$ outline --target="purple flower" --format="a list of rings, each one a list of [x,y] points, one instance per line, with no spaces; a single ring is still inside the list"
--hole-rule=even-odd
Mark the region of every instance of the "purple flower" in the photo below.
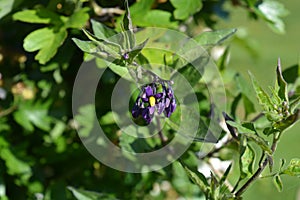
[[[176,103],[174,93],[169,83],[168,82],[168,87],[165,86],[165,82],[157,82],[142,87],[142,90],[140,94],[137,98],[135,103],[132,109],[132,114],[133,118],[138,119],[136,118],[142,117],[144,121],[148,124],[151,122],[154,116],[155,110],[160,115],[163,111],[166,117],[170,117],[176,108]],[[158,89],[160,85],[162,89],[162,92],[157,92],[157,87]]]

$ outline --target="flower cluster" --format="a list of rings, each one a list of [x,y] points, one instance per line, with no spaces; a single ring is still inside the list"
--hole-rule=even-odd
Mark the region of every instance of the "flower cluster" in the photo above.
[[[148,124],[151,122],[154,116],[156,110],[159,115],[163,112],[165,116],[169,118],[176,108],[176,102],[173,89],[172,90],[171,83],[168,81],[159,81],[143,86],[139,95],[136,100],[136,101],[132,109],[132,116],[136,119],[140,117]]]

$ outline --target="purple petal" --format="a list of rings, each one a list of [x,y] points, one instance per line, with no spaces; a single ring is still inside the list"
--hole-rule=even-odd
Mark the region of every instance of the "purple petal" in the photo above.
[[[158,99],[160,99],[163,95],[163,93],[157,93],[156,95],[155,93],[155,98]]]
[[[148,85],[145,89],[146,95],[147,97],[152,96],[153,96],[153,89],[149,86]]]
[[[148,110],[149,108],[149,113],[152,115],[154,113],[155,109],[154,105],[153,107],[149,107]]]
[[[157,111],[159,115],[162,113],[165,108],[165,106],[163,102],[161,102],[156,105]]]

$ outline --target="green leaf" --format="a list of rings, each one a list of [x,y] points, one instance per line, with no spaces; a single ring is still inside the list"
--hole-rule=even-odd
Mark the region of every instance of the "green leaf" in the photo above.
[[[175,7],[174,13],[174,17],[177,19],[183,20],[188,18],[189,16],[194,14],[202,9],[202,1],[196,0],[187,0],[189,1],[183,0],[171,0],[172,5]]]
[[[127,48],[125,49],[131,50],[135,45],[135,36],[133,31],[133,27],[131,18],[130,13],[128,2],[128,0],[125,0],[125,14],[123,18],[123,34],[125,38],[124,39],[126,44],[128,45],[124,46]]]
[[[99,193],[85,190],[81,189],[75,189],[74,187],[68,186],[70,187],[67,187],[72,193],[75,197],[76,199],[81,200],[116,200],[116,198],[112,195],[103,193]]]
[[[97,44],[95,42],[91,41],[84,41],[76,38],[72,38],[72,39],[77,46],[84,52],[92,54],[97,53]]]
[[[245,178],[251,176],[253,172],[253,167],[255,159],[255,152],[250,145],[246,145],[246,146],[242,154],[241,155],[240,160],[240,164],[241,178]]]
[[[188,167],[184,166],[184,168],[186,172],[192,181],[205,193],[208,189],[209,184],[208,183],[205,177],[202,173],[198,172],[197,173],[197,174],[189,169]]]
[[[178,24],[177,22],[172,22],[171,20],[172,14],[169,12],[161,10],[151,10],[151,6],[153,5],[154,1],[155,0],[141,0],[131,6],[130,9],[131,16],[133,24],[143,27],[147,26],[158,27],[172,28],[176,28]]]
[[[44,103],[40,102],[38,102],[26,101],[19,105],[18,110],[13,114],[14,118],[18,124],[19,123],[22,126],[27,130],[32,132],[34,130],[34,126],[35,126],[45,131],[49,131],[51,127],[50,126],[52,119],[48,114],[48,110],[50,106],[50,101]]]
[[[268,143],[261,137],[255,134],[251,134],[246,133],[242,134],[244,135],[250,140],[251,140],[261,147],[263,151],[265,151],[268,155],[272,155],[273,152],[272,151],[268,145]]]
[[[65,24],[66,27],[68,28],[72,28],[79,29],[85,26],[85,25],[89,18],[89,13],[88,15],[89,8],[85,7],[73,13],[68,19]]]
[[[262,88],[252,74],[249,71],[249,74],[251,78],[253,87],[256,93],[256,96],[259,102],[259,103],[263,108],[263,109],[266,113],[268,120],[273,121],[277,121],[279,116],[277,113],[276,105],[274,103],[271,98]]]
[[[106,59],[109,57],[110,57],[113,59],[121,59],[121,56],[122,50],[119,44],[112,42],[111,41],[98,38],[89,32],[85,30],[83,30],[87,37],[92,41],[96,43],[98,50],[97,52],[100,57],[103,57],[101,56],[103,53],[106,54],[106,57],[103,58]]]
[[[279,192],[282,192],[283,188],[282,179],[281,181],[280,174],[279,176],[278,174],[273,177],[273,182]]]
[[[287,86],[287,82],[284,79],[282,73],[280,59],[278,59],[277,70],[276,68],[277,80],[277,85],[279,86],[278,95],[281,99],[287,103],[289,103]]]
[[[286,169],[281,172],[284,174],[288,174],[286,175],[294,176],[300,178],[300,160],[299,158],[295,158],[293,159],[292,159]]]
[[[78,113],[74,118],[77,123],[78,123],[79,127],[79,128],[78,132],[81,137],[88,137],[94,126],[94,123],[96,119],[95,116],[95,106],[91,104],[86,104],[88,105],[81,106],[78,111]]]
[[[282,75],[284,79],[287,83],[291,83],[289,84],[295,83],[295,82],[300,75],[300,72],[299,65],[297,64],[292,66],[288,68],[287,67],[284,71],[283,69]]]
[[[56,13],[51,11],[48,9],[40,7],[34,10],[28,10],[20,11],[14,14],[13,17],[14,20],[18,20],[23,22],[32,23],[48,24],[59,25],[63,24],[62,18],[57,14]]]
[[[238,132],[242,134],[247,133],[251,134],[255,134],[256,133],[254,129],[253,131],[253,129],[246,126],[245,126],[233,121],[227,120],[226,123],[236,128],[237,128]]]
[[[9,13],[23,1],[21,0],[1,0],[0,3],[0,21],[1,19],[2,18]]]
[[[132,49],[129,53],[129,59],[130,61],[129,60],[130,64],[135,58],[143,49],[147,43],[148,41],[148,39],[145,40],[145,41],[140,44],[139,44]]]
[[[109,28],[103,24],[92,19],[91,21],[92,25],[93,32],[97,38],[102,39],[108,39],[110,40],[112,36],[116,35],[117,34],[113,29]]]
[[[297,97],[297,98],[290,102],[290,111],[293,115],[295,112],[298,108],[300,104],[300,96]]]
[[[32,173],[31,169],[28,163],[20,159],[13,154],[9,148],[5,148],[1,147],[0,156],[1,159],[3,159],[8,170],[7,173],[11,175],[16,175],[20,176],[20,180],[22,184],[26,184],[30,177],[31,177]]]
[[[222,29],[224,30],[211,31],[207,31],[202,33],[198,35],[193,38],[199,44],[205,47],[205,46],[210,47],[217,45],[219,45],[232,36],[234,35],[237,30],[238,29]]]
[[[29,52],[39,51],[37,55],[36,54],[35,59],[39,61],[40,64],[44,64],[50,60],[56,53],[58,49],[63,43],[67,36],[67,32],[65,28],[60,28],[56,29],[55,27],[46,27],[44,28],[35,30],[25,37],[23,46],[25,50]]]
[[[282,34],[285,33],[285,27],[284,23],[281,18],[282,17],[286,16],[289,12],[288,11],[284,6],[283,4],[277,1],[269,0],[264,0],[266,1],[262,1],[262,3],[258,5],[257,9],[255,9],[256,13],[266,20],[266,21],[271,28],[274,32]]]
[[[220,185],[223,185],[225,182],[231,169],[232,165],[232,162],[227,168],[219,182]]]

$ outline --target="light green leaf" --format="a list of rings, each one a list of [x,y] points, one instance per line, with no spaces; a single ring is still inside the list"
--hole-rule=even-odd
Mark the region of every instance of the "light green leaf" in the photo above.
[[[272,151],[268,145],[268,143],[261,137],[255,134],[244,133],[243,135],[244,135],[250,140],[251,140],[261,147],[268,155],[272,155],[273,152]]]
[[[177,19],[183,20],[194,14],[199,11],[200,11],[203,5],[202,6],[202,1],[196,0],[171,0],[172,5],[175,7],[174,16]]]
[[[247,145],[240,158],[240,164],[241,178],[245,178],[251,176],[253,172],[253,167],[255,159],[255,152],[250,145]]]
[[[300,178],[300,160],[299,158],[295,158],[291,160],[287,168],[285,170],[284,169],[282,173],[285,174],[292,176],[294,176]]]
[[[114,31],[115,30],[108,27],[103,24],[92,19],[91,21],[92,25],[93,32],[97,38],[102,39],[108,39],[110,40],[112,36],[116,35],[117,33]]]
[[[243,134],[245,133],[254,134],[256,133],[255,130],[248,128],[250,127],[244,126],[243,125],[233,121],[227,120],[226,123],[233,127],[235,127],[238,131],[239,133]]]
[[[261,16],[266,20],[268,24],[274,32],[282,34],[285,33],[285,27],[284,23],[281,18],[282,17],[286,16],[289,12],[288,11],[284,6],[283,4],[277,1],[270,0],[266,0],[259,4],[257,9],[255,9],[256,13]]]
[[[0,157],[2,159],[3,159],[8,170],[7,173],[11,175],[16,175],[20,176],[22,184],[26,184],[32,174],[31,169],[28,163],[25,162],[18,158],[13,154],[9,148],[2,148],[1,146]]]
[[[106,57],[110,57],[113,59],[121,59],[122,50],[119,44],[112,42],[108,40],[97,38],[97,37],[86,30],[83,30],[87,37],[92,41],[96,43],[98,49],[97,53],[101,53],[99,54],[100,56],[104,53],[105,54],[107,54]],[[105,57],[104,58],[105,60]]]
[[[70,186],[68,187],[67,187],[72,193],[75,197],[76,199],[81,200],[116,200],[116,198],[112,195],[103,193],[99,193],[85,190],[81,189],[76,189]]]
[[[68,19],[65,24],[66,27],[68,28],[72,28],[79,29],[83,27],[85,25],[89,18],[89,13],[88,15],[89,8],[85,7],[73,13]]]
[[[238,29],[222,29],[224,30],[211,31],[207,31],[202,33],[198,35],[193,38],[199,44],[205,47],[206,46],[211,47],[217,45],[219,45],[232,36],[234,35],[237,30]]]
[[[273,182],[279,192],[282,192],[283,188],[283,185],[281,180],[280,175],[278,175],[278,174],[273,177]]]
[[[95,120],[96,120],[95,115],[95,106],[91,104],[86,104],[88,105],[81,106],[78,111],[79,111],[79,115],[78,113],[74,118],[75,120],[79,125],[79,129],[78,131],[80,136],[84,137],[88,137],[93,128]]]
[[[40,64],[44,64],[50,60],[56,53],[58,49],[63,43],[67,36],[67,32],[66,29],[62,28],[54,27],[47,27],[39,29],[38,29],[32,32],[28,35],[26,37],[24,40],[24,44],[23,45],[25,50],[29,52],[39,51],[37,55],[36,54],[35,59],[39,61]]]
[[[124,36],[124,42],[126,45],[122,47],[129,50],[131,50],[135,45],[135,36],[133,31],[133,27],[129,9],[128,2],[129,1],[125,0],[125,13],[123,19],[123,29],[124,29],[122,33]]]
[[[0,3],[0,19],[9,13],[23,1],[21,0],[1,0]]]
[[[13,17],[14,20],[18,20],[24,22],[31,23],[50,24],[56,25],[60,25],[63,23],[62,19],[59,15],[53,12],[48,9],[44,8],[41,7],[34,10],[28,10],[20,11],[14,14]]]
[[[39,102],[35,102],[27,101],[19,105],[18,109],[13,115],[16,121],[27,130],[29,131],[33,131],[35,126],[45,131],[49,131],[50,130],[50,126],[52,119],[48,114],[48,110],[51,102],[50,101],[43,103]]]
[[[84,41],[76,38],[72,38],[72,39],[77,46],[84,52],[88,53],[93,54],[97,52],[97,46],[95,42],[91,41]]]

